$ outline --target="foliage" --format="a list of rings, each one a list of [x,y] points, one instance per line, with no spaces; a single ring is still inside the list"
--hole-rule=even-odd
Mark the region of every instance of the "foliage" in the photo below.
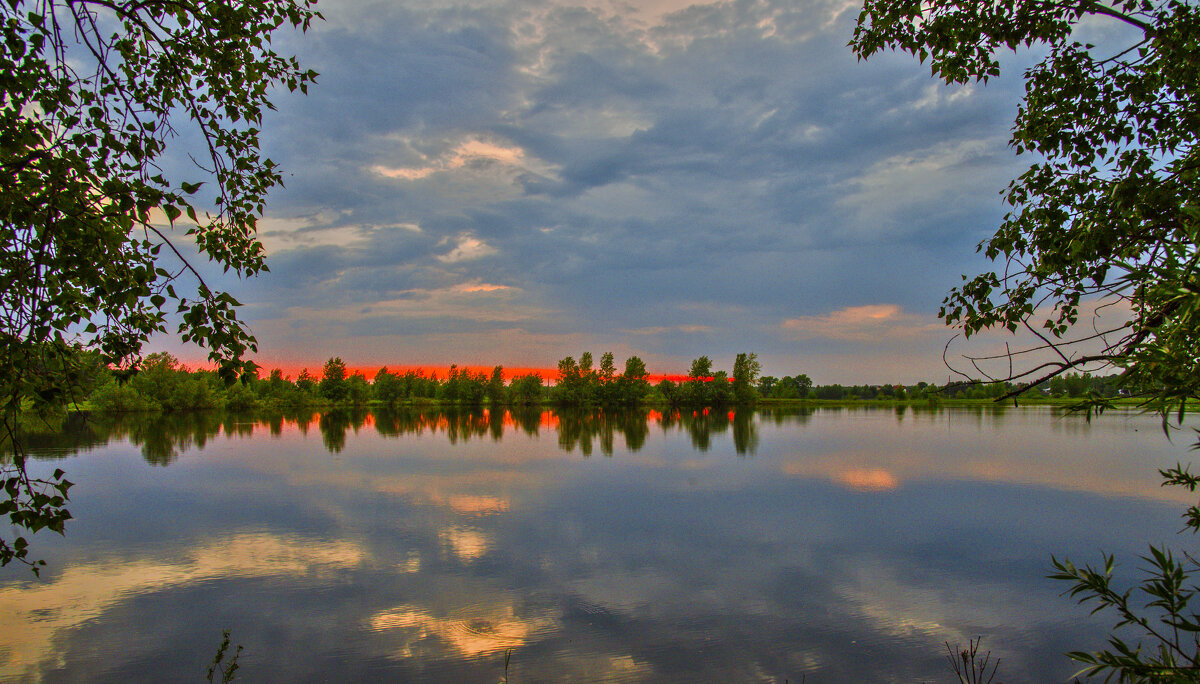
[[[639,405],[649,393],[650,389],[647,370],[644,361],[637,356],[631,356],[626,360],[623,373],[615,379],[614,403],[629,406]]]
[[[186,367],[180,366],[177,360],[168,353],[160,352],[147,357],[140,372],[129,381],[130,386],[159,410],[170,411],[197,410],[217,408],[220,403],[208,373],[190,373]]]
[[[528,374],[513,379],[509,389],[510,402],[515,405],[532,405],[540,402],[544,392],[543,378],[536,374]]]
[[[323,365],[322,376],[317,388],[320,396],[333,402],[340,402],[346,399],[348,392],[348,388],[346,380],[346,366],[340,357],[332,357]]]
[[[207,672],[207,681],[211,684],[215,681],[214,677],[219,674],[221,684],[227,684],[235,679],[235,674],[239,666],[237,662],[243,649],[242,645],[238,645],[232,656],[226,662],[225,658],[230,644],[230,630],[226,629],[222,634],[222,640]]]
[[[988,329],[1023,330],[1041,339],[1041,345],[1004,355],[1005,362],[1036,359],[1007,373],[1006,380],[1022,382],[1004,390],[1004,397],[1026,392],[1071,370],[1112,367],[1120,371],[1123,390],[1140,395],[1166,418],[1200,396],[1200,157],[1197,145],[1200,122],[1200,7],[1182,0],[1118,0],[1109,6],[1095,1],[978,3],[973,0],[865,0],[851,45],[863,59],[889,46],[929,60],[933,73],[951,84],[986,79],[999,73],[998,51],[1040,44],[1046,57],[1025,72],[1025,97],[1012,130],[1012,147],[1037,159],[1004,193],[1011,210],[995,234],[979,249],[1003,267],[967,280],[947,296],[939,315],[969,336]],[[1177,561],[1171,553],[1151,546],[1146,574],[1137,591],[1113,588],[1113,558],[1106,555],[1103,570],[1054,559],[1055,579],[1071,582],[1070,594],[1118,616],[1117,628],[1134,627],[1153,647],[1127,643],[1114,631],[1106,651],[1070,654],[1093,672],[1126,681],[1196,681],[1199,623],[1188,605],[1197,587],[1188,581],[1196,563]],[[1118,22],[1130,37],[1125,44],[1097,48],[1078,39],[1077,26],[1095,16]],[[1118,311],[1116,324],[1095,318],[1080,326],[1082,311]],[[1181,471],[1163,473],[1166,484],[1196,486]],[[1093,395],[1083,405],[1102,409],[1108,400]]]
[[[311,375],[307,368],[303,368],[297,378],[295,385],[298,390],[309,393],[313,392],[317,385],[317,381],[315,377]]]
[[[1180,0],[1121,0],[1110,7],[1094,2],[1052,4],[1020,2],[992,5],[965,0],[913,3],[902,0],[866,0],[851,45],[862,58],[890,46],[930,60],[932,71],[947,81],[962,83],[999,74],[998,49],[1044,43],[1048,56],[1026,72],[1026,95],[1012,132],[1012,146],[1040,158],[1007,189],[1006,198],[1012,209],[994,236],[979,247],[991,259],[1004,261],[1003,269],[968,280],[947,297],[940,315],[969,335],[990,328],[1030,331],[1042,338],[1056,358],[1013,374],[1033,384],[1087,364],[1107,364],[1122,369],[1127,379],[1152,389],[1151,398],[1162,408],[1181,405],[1200,391],[1200,252],[1200,153],[1196,148],[1200,102],[1200,9]],[[1089,15],[1107,16],[1129,27],[1134,36],[1124,50],[1101,52],[1073,37],[1074,26]],[[1081,308],[1089,303],[1130,311],[1130,320],[1096,330],[1077,331]]]
[[[485,396],[489,404],[495,405],[502,404],[505,398],[505,385],[503,377],[503,368],[500,366],[495,366],[492,371],[490,376],[484,389]]]
[[[982,638],[969,639],[966,649],[957,644],[953,649],[946,641],[947,660],[960,684],[991,684],[994,680],[1000,661],[999,657],[992,661],[990,650],[980,657],[979,652]]]
[[[761,378],[741,385],[707,363],[710,379],[678,385],[667,379],[652,389],[644,361],[635,355],[626,359],[623,372],[610,377],[604,370],[604,356],[600,371],[584,376],[572,358],[563,359],[558,385],[548,390],[539,374],[527,374],[505,384],[502,366],[493,367],[490,374],[452,366],[445,381],[409,369],[400,376],[383,366],[369,382],[361,373],[347,374],[346,363],[337,356],[324,364],[320,383],[305,369],[294,382],[273,368],[266,379],[251,377],[226,386],[211,371],[186,369],[167,353],[148,355],[138,376],[122,383],[112,370],[100,370],[94,392],[86,398],[94,410],[105,414],[151,411],[170,413],[223,407],[233,410],[301,408],[332,405],[346,407],[380,404],[392,408],[431,401],[469,406],[538,404],[550,397],[556,404],[573,406],[632,407],[648,402],[682,406],[746,405],[764,397],[783,400],[886,401],[922,400],[932,397],[973,400],[995,399],[1013,390],[1012,383],[962,384],[939,387],[923,382],[912,385],[814,385],[807,375]],[[1066,374],[1044,383],[1048,397],[1116,396],[1115,377],[1084,374]],[[759,372],[749,362],[758,360],[748,353],[742,362],[735,361],[736,372]]]
[[[1068,560],[1053,559],[1054,573],[1050,578],[1071,582],[1070,596],[1080,596],[1079,603],[1095,603],[1093,612],[1114,611],[1119,618],[1115,628],[1134,627],[1139,638],[1148,638],[1155,646],[1145,651],[1139,643],[1130,643],[1115,631],[1109,636],[1108,649],[1096,653],[1072,652],[1068,656],[1086,665],[1085,672],[1091,675],[1108,673],[1119,681],[1200,682],[1200,615],[1191,604],[1198,588],[1195,579],[1198,568],[1194,559],[1178,560],[1170,552],[1151,546],[1148,555],[1143,557],[1145,578],[1137,589],[1120,589],[1113,586],[1114,556],[1104,555],[1102,568],[1077,567]]]
[[[754,392],[754,384],[761,370],[761,364],[757,359],[757,354],[738,353],[736,357],[733,369],[733,390],[734,398],[737,403],[751,403],[757,398]]]
[[[94,391],[89,400],[97,411],[108,413],[118,413],[156,410],[157,408],[154,404],[127,383],[121,383],[111,378],[108,382],[101,385]]]
[[[708,390],[713,374],[713,363],[709,357],[701,356],[693,361],[687,375],[688,379],[680,385],[680,393],[682,402],[691,405],[708,405],[711,401],[711,395]]]
[[[248,384],[239,382],[232,385],[225,391],[224,405],[226,409],[234,411],[248,411],[259,407],[260,403],[257,394],[250,388]]]
[[[363,406],[367,404],[371,397],[372,389],[365,377],[361,373],[355,372],[346,382],[346,400],[354,406]]]
[[[152,335],[166,330],[168,312],[178,314],[178,335],[205,347],[227,381],[247,369],[241,355],[256,343],[236,318],[234,297],[209,288],[178,242],[183,235],[195,242],[197,253],[243,276],[263,271],[263,249],[254,234],[267,192],[282,179],[274,163],[260,155],[259,127],[273,85],[305,91],[316,75],[271,48],[271,34],[284,27],[306,29],[318,15],[311,0],[184,1],[8,0],[0,6],[0,304],[0,421],[14,460],[5,471],[7,511],[19,531],[47,526],[61,531],[65,493],[61,480],[37,481],[24,474],[25,455],[16,434],[20,411],[28,405],[67,404],[80,398],[81,346],[98,352],[100,363],[127,371],[138,366],[142,344]],[[167,178],[168,142],[185,128],[197,132],[205,151],[190,172]],[[0,540],[0,566],[25,555],[26,539]],[[175,221],[186,215],[193,228],[178,230]],[[207,183],[203,201],[192,200]]]
[[[386,405],[393,406],[401,400],[403,391],[403,386],[398,377],[388,371],[386,366],[377,371],[374,377],[372,385],[376,398]]]

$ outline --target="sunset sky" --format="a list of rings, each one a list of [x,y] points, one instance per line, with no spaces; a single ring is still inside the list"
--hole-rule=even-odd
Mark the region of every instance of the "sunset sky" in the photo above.
[[[270,272],[250,281],[218,280],[241,299],[265,366],[316,367],[335,354],[352,366],[441,365],[552,367],[563,356],[612,350],[619,361],[638,353],[654,373],[683,373],[692,359],[706,353],[727,371],[737,351],[758,352],[768,375],[808,374],[818,383],[946,381],[942,349],[951,334],[935,317],[940,301],[962,275],[985,267],[974,246],[993,231],[1005,212],[999,193],[1026,163],[1006,146],[1030,54],[1009,57],[1006,74],[984,86],[948,87],[908,55],[884,54],[859,63],[848,47],[859,4],[837,0],[739,0],[712,4],[486,0],[482,2],[340,0],[320,3],[327,20],[303,35],[280,36],[274,46],[322,73],[308,97],[281,93],[265,123],[265,154],[283,166],[286,187],[274,192],[259,231],[268,251]],[[162,338],[155,345],[192,361],[204,354]]]

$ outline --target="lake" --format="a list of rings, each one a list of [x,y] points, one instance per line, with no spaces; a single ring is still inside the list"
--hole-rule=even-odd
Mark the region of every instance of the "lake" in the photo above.
[[[1100,648],[1111,620],[1060,596],[1066,584],[1048,580],[1051,554],[1096,564],[1102,550],[1118,554],[1118,572],[1133,578],[1147,543],[1177,542],[1187,492],[1161,488],[1156,470],[1188,458],[1189,434],[1164,437],[1157,417],[1119,411],[1090,421],[1042,408],[922,409],[900,407],[695,413],[369,412],[238,417],[217,414],[73,420],[62,434],[30,435],[36,473],[62,468],[74,483],[66,536],[36,534],[33,553],[49,562],[40,579],[19,565],[0,569],[0,676],[7,681],[201,681],[226,628],[242,647],[236,681],[500,682],[524,682],[832,682],[953,681],[943,646],[983,636],[983,649],[999,656],[1002,681],[1062,681],[1079,668],[1062,653]]]

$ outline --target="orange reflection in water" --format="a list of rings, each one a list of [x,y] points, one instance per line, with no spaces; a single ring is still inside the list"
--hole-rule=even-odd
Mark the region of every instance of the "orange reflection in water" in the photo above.
[[[339,540],[313,539],[256,532],[214,539],[195,547],[179,549],[174,557],[105,558],[98,561],[68,566],[55,578],[7,585],[0,592],[0,678],[26,677],[47,654],[52,654],[55,634],[97,619],[109,608],[139,595],[168,591],[177,587],[236,577],[301,576],[334,572],[362,565],[367,553],[355,543]]]
[[[897,488],[899,483],[896,477],[884,469],[850,469],[835,475],[839,482],[855,489],[874,491],[891,490]]]
[[[367,620],[367,627],[374,631],[401,630],[412,630],[417,640],[430,636],[435,636],[463,656],[474,657],[501,652],[524,645],[538,631],[552,627],[550,620],[524,618],[517,615],[511,606],[482,610],[478,609],[460,619],[439,617],[417,607],[403,605],[375,614]]]

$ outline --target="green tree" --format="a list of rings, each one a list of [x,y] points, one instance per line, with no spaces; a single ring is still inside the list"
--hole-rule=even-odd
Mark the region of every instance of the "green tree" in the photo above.
[[[18,416],[25,404],[63,404],[77,397],[79,367],[72,351],[77,343],[99,352],[102,363],[125,370],[136,368],[146,339],[167,328],[166,312],[179,313],[178,335],[205,347],[227,381],[247,369],[240,357],[256,343],[236,317],[237,300],[208,286],[177,241],[193,239],[198,253],[243,276],[264,270],[262,245],[255,238],[256,221],[269,190],[281,180],[279,169],[259,152],[261,116],[276,85],[305,91],[316,74],[272,49],[271,36],[282,27],[307,28],[318,15],[311,0],[248,0],[241,2],[112,2],[97,0],[9,0],[0,5],[0,287],[0,422],[12,460],[2,474],[6,485],[0,513],[8,515],[19,536],[0,540],[0,564],[26,559],[28,544],[20,533],[46,527],[61,532],[67,517],[63,475],[39,482],[24,473],[25,454],[16,435]],[[198,133],[204,151],[191,171],[170,179],[163,170],[169,141],[186,129]],[[185,216],[192,227],[176,225]]]
[[[736,357],[733,369],[733,389],[734,400],[738,403],[751,403],[757,398],[754,388],[754,384],[761,370],[761,364],[758,360],[756,354],[739,353]]]
[[[346,379],[346,366],[340,357],[331,357],[324,365],[321,379],[318,385],[318,395],[332,402],[340,402],[346,399],[348,390]]]
[[[284,377],[281,369],[275,368],[270,371],[267,382],[265,383],[266,387],[265,391],[268,396],[277,397],[283,396],[291,386],[291,383]]]
[[[616,369],[614,359],[614,355],[610,352],[606,352],[602,354],[599,370],[599,378],[602,383],[612,382],[616,373]]]
[[[608,405],[619,403],[618,387],[615,383],[616,369],[614,355],[610,352],[602,353],[599,369],[597,375],[597,381],[596,394],[601,405]]]
[[[711,396],[709,389],[713,373],[711,359],[705,355],[693,360],[688,375],[688,379],[680,386],[680,393],[682,401],[688,404],[703,405],[710,402]]]
[[[584,352],[581,356],[578,364],[580,373],[585,380],[586,381],[590,379],[594,372],[592,367],[593,363],[593,357],[591,352]]]
[[[356,407],[360,406],[364,406],[369,402],[371,395],[371,386],[362,373],[356,372],[345,380],[345,398]]]
[[[303,368],[298,375],[295,383],[297,390],[305,394],[312,395],[316,388],[317,382],[315,377],[309,372],[307,368]]]
[[[510,386],[510,402],[516,405],[526,405],[535,404],[541,401],[544,390],[543,379],[538,375],[533,373],[514,378]]]
[[[503,377],[503,367],[498,365],[493,368],[490,378],[488,380],[485,391],[486,398],[489,403],[494,405],[504,403],[505,385]]]
[[[772,391],[779,381],[779,379],[773,376],[764,376],[758,379],[757,388],[760,394],[765,397],[768,397],[772,395]]]
[[[805,374],[798,374],[792,377],[792,383],[796,390],[797,396],[802,399],[807,397],[813,385],[812,380]]]
[[[173,355],[160,351],[145,358],[141,371],[128,383],[133,390],[146,399],[152,407],[168,412],[209,409],[218,407],[219,403],[215,389],[209,382],[206,373],[189,373],[187,368],[180,365]]]
[[[448,370],[447,381],[438,388],[437,394],[437,398],[450,402],[457,402],[459,398],[460,383],[460,373],[456,364],[451,364]]]
[[[979,247],[999,268],[968,280],[948,295],[939,315],[969,336],[987,329],[1023,330],[1037,337],[1051,358],[1005,373],[1005,380],[1022,381],[1001,393],[1014,396],[1071,371],[1110,367],[1120,371],[1122,385],[1167,416],[1200,397],[1200,152],[1197,148],[1200,117],[1200,7],[1180,0],[1144,0],[982,3],[971,0],[865,0],[851,45],[864,58],[886,48],[900,49],[929,61],[933,74],[953,84],[986,79],[999,73],[998,51],[1038,44],[1046,57],[1025,72],[1026,94],[1012,130],[1012,148],[1037,160],[1008,187],[1005,197],[1011,209],[995,234]],[[1190,601],[1197,590],[1195,562],[1179,563],[1171,553],[1152,547],[1140,598],[1112,587],[1113,558],[1096,568],[1055,560],[1056,577],[1072,584],[1071,594],[1114,613],[1153,645],[1126,644],[1129,632],[1113,633],[1107,651],[1070,654],[1088,665],[1089,674],[1106,673],[1123,681],[1198,681],[1200,643],[1191,638],[1200,628]],[[1075,30],[1084,19],[1119,22],[1132,37],[1127,44],[1098,47],[1081,42]],[[1129,311],[1129,318],[1110,325],[1077,325],[1083,306]],[[1200,480],[1182,467],[1162,472],[1165,482],[1195,490]],[[1193,506],[1184,514],[1189,527],[1200,530],[1200,508]],[[1105,400],[1093,397],[1081,406],[1103,410]],[[1030,358],[1016,353],[1005,362]]]
[[[375,399],[388,406],[394,406],[402,399],[403,387],[401,379],[389,371],[386,366],[379,369],[374,376],[371,386],[372,393]]]
[[[679,385],[669,379],[664,379],[656,386],[656,390],[665,402],[672,405],[682,404],[683,398]]]
[[[580,368],[573,357],[568,356],[558,362],[557,368],[558,372],[553,394],[554,401],[565,404],[579,404],[582,400],[582,392],[583,376]]]
[[[246,383],[236,382],[225,388],[223,404],[225,408],[232,411],[246,411],[259,407],[259,402],[258,397]],[[211,408],[207,406],[203,408]]]
[[[705,385],[707,392],[707,403],[715,405],[726,405],[735,402],[735,395],[728,375],[725,371],[721,370],[714,373],[710,382]]]
[[[488,378],[484,373],[473,373],[467,369],[460,373],[459,380],[459,401],[472,406],[480,406],[486,397]]]
[[[616,395],[618,402],[625,405],[636,405],[642,402],[650,391],[649,376],[644,361],[637,356],[632,356],[625,360],[624,372],[618,377],[615,384],[617,388]]]

